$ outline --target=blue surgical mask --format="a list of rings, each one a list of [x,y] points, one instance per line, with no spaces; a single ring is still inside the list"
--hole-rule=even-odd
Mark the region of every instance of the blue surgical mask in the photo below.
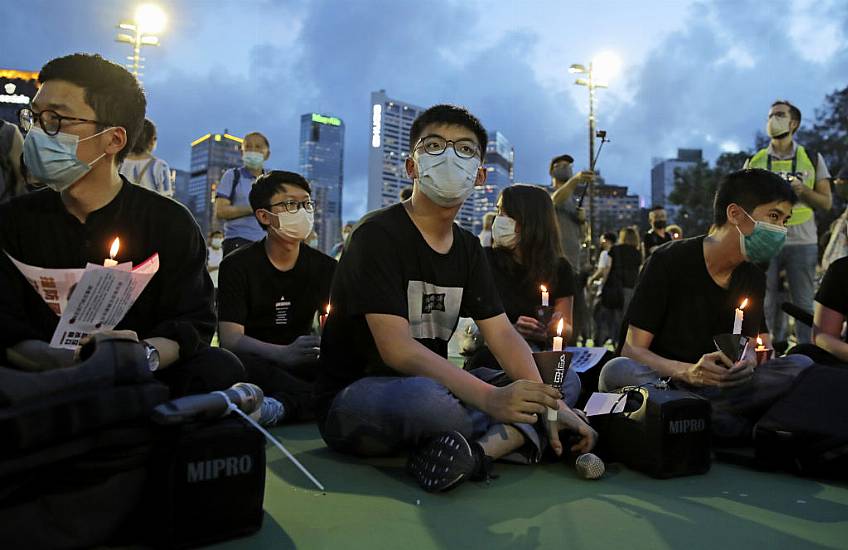
[[[419,177],[419,187],[422,193],[439,206],[447,208],[460,205],[472,194],[480,162],[479,157],[463,158],[458,156],[452,148],[439,155],[432,155],[422,152],[416,154]]]
[[[737,225],[737,229],[740,234],[740,241],[741,251],[746,260],[753,263],[767,263],[779,253],[784,246],[787,234],[787,228],[776,225],[754,220],[751,216],[745,213],[755,224],[753,232],[749,235],[744,235]]]
[[[77,149],[80,142],[96,137],[113,128],[108,128],[91,136],[81,139],[75,135],[60,132],[54,136],[49,136],[39,127],[33,126],[28,132],[24,141],[23,151],[24,163],[29,173],[40,183],[46,185],[57,192],[61,192],[68,188],[90,171],[95,163],[105,156],[105,152],[90,163],[83,162],[77,156]]]
[[[248,168],[257,170],[262,168],[264,163],[265,158],[263,153],[251,151],[243,152],[242,158],[244,165]]]

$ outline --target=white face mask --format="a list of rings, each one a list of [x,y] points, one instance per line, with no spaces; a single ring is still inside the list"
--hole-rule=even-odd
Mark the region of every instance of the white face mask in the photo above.
[[[516,232],[516,223],[514,219],[504,215],[497,215],[494,220],[492,226],[492,238],[494,247],[513,248],[518,244],[519,236]]]
[[[263,153],[253,151],[243,152],[242,159],[244,164],[247,168],[252,169],[261,169],[263,166],[265,158]]]
[[[769,117],[766,128],[768,136],[774,138],[789,133],[790,129],[789,130],[790,121],[789,117]]]
[[[212,238],[210,242],[212,247],[216,249],[221,247],[222,246],[223,238],[218,237],[216,238]]]
[[[416,151],[414,158],[418,165],[419,187],[423,194],[438,205],[446,208],[458,206],[472,194],[480,162],[479,157],[461,158],[450,148],[438,156]]]
[[[278,235],[289,240],[296,240],[303,241],[308,237],[312,230],[314,222],[314,215],[300,207],[296,213],[291,213],[287,212],[277,213],[269,212],[269,214],[276,217],[278,221],[279,227],[269,227]]]

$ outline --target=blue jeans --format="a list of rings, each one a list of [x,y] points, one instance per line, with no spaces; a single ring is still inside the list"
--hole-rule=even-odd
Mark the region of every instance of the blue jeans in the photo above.
[[[779,271],[785,270],[788,283],[791,302],[795,305],[809,312],[813,311],[815,279],[815,274],[818,257],[818,248],[816,244],[784,246],[779,255],[770,262],[767,272],[767,284],[764,312],[775,342],[787,341],[787,333],[785,324],[775,320],[783,313],[780,308]],[[811,343],[811,327],[796,321],[795,330],[798,344]]]
[[[329,447],[340,452],[364,456],[388,456],[408,448],[417,446],[440,432],[456,430],[472,442],[479,439],[499,423],[485,413],[462,402],[445,387],[434,380],[424,377],[366,377],[355,382],[340,392],[332,402],[324,422],[319,426],[323,438]],[[515,423],[514,427],[524,435],[525,445],[507,458],[517,462],[538,463],[547,440],[540,437],[533,425]],[[486,368],[477,368],[470,373],[497,386],[510,382],[504,373]]]
[[[755,368],[754,374],[749,383],[734,388],[724,389],[713,387],[697,387],[674,381],[675,388],[697,394],[709,400],[712,407],[712,428],[715,436],[727,438],[750,437],[752,426],[769,407],[791,388],[797,376],[814,362],[810,358],[802,355],[791,355],[770,360]],[[603,392],[615,391],[623,387],[658,383],[660,378],[656,371],[647,366],[627,357],[619,357],[608,362],[601,371],[599,382],[599,390]]]

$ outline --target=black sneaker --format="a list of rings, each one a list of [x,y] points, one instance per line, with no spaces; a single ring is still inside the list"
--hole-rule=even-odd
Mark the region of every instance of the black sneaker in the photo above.
[[[407,463],[407,472],[415,478],[423,489],[429,492],[443,492],[454,488],[467,479],[480,480],[487,480],[493,477],[491,474],[492,462],[491,458],[486,456],[478,443],[470,443],[459,431],[443,432],[429,440],[411,454]]]

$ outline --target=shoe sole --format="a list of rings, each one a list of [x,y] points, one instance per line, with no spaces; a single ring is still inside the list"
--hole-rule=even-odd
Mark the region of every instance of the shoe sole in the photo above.
[[[444,492],[456,487],[468,476],[472,473],[474,462],[473,454],[470,444],[459,432],[454,431],[440,434],[431,439],[412,454],[407,462],[407,470],[418,482],[423,489],[428,492]]]

